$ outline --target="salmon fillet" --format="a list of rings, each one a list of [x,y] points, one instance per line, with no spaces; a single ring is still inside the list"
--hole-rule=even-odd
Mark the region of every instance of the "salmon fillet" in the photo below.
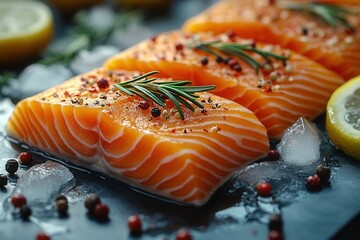
[[[149,109],[142,110],[139,106],[144,100],[140,97],[127,95],[113,87],[114,83],[122,82],[140,74],[138,72],[112,71],[98,69],[74,78],[60,85],[22,101],[17,104],[7,126],[8,135],[46,152],[50,153],[80,166],[103,173],[156,195],[187,204],[200,205],[204,204],[218,187],[231,176],[234,171],[266,155],[269,149],[269,142],[265,128],[251,111],[236,103],[206,92],[199,94],[198,102],[203,105],[203,109],[198,108],[193,111],[183,106],[184,119],[179,118],[171,101],[166,101],[165,109],[151,101]],[[155,107],[161,109],[161,116],[153,117],[150,111]],[[167,81],[165,78],[158,81]]]
[[[267,129],[269,138],[280,139],[284,130],[296,121],[299,117],[303,116],[310,120],[313,119],[325,110],[326,104],[332,92],[344,82],[343,78],[312,60],[274,45],[256,43],[257,49],[270,50],[281,55],[291,54],[285,67],[282,61],[273,60],[271,69],[261,69],[258,74],[251,66],[240,60],[241,72],[232,69],[224,63],[218,63],[216,57],[206,52],[185,47],[195,39],[202,41],[213,41],[217,40],[227,43],[246,43],[253,42],[237,37],[230,37],[225,34],[215,36],[209,33],[187,34],[177,31],[159,35],[155,38],[147,40],[109,59],[104,66],[108,69],[122,69],[145,71],[156,69],[161,70],[161,77],[172,77],[178,79],[191,79],[196,85],[213,84],[217,86],[213,93],[241,104],[254,112]],[[264,60],[256,54],[248,53],[263,64]],[[209,62],[205,65],[201,64],[204,58]]]
[[[276,44],[302,54],[318,62],[341,75],[347,80],[352,78],[360,74],[360,13],[346,17],[355,29],[354,33],[343,27],[331,27],[320,20],[307,13],[287,10],[280,7],[276,4],[269,4],[269,0],[230,0],[228,1],[221,1],[198,15],[188,20],[183,27],[184,31],[193,33],[210,31],[218,34],[231,31],[241,37],[248,38],[267,43]]]

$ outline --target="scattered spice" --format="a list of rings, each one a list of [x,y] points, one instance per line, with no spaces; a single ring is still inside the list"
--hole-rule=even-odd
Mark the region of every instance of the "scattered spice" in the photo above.
[[[309,176],[306,181],[306,185],[309,189],[313,191],[317,191],[321,189],[321,181],[319,177],[317,176],[319,175],[315,175],[313,176]]]
[[[275,230],[271,230],[273,231],[270,231],[268,236],[268,240],[283,240],[283,236],[281,231]]]
[[[184,45],[181,43],[176,43],[175,45],[175,49],[178,51],[182,51],[184,49]]]
[[[6,175],[2,174],[0,174],[0,188],[2,188],[6,186],[8,182],[8,179]]]
[[[147,101],[142,101],[139,103],[139,107],[143,110],[147,110],[150,106],[149,102]]]
[[[50,235],[49,237],[46,233],[40,232],[36,235],[36,240],[51,240]]]
[[[142,230],[142,223],[140,217],[137,215],[133,215],[128,218],[128,226],[131,234],[138,235],[136,234],[141,234]]]
[[[93,213],[96,219],[100,220],[104,220],[108,219],[108,217],[110,210],[108,206],[108,205],[101,203],[100,204],[96,204],[95,209],[94,207],[94,211]]]
[[[20,214],[21,218],[25,221],[29,220],[30,215],[31,217],[32,212],[31,208],[27,205],[24,205],[20,207]]]
[[[58,213],[62,216],[63,216],[67,215],[68,211],[68,203],[67,199],[60,199],[56,200],[56,209]]]
[[[329,167],[324,165],[319,165],[316,170],[316,174],[320,179],[322,183],[327,183],[329,181],[331,173],[331,171]]]
[[[11,200],[12,205],[16,208],[19,208],[25,205],[26,205],[27,201],[24,195],[23,195],[19,193],[16,193],[12,195]]]
[[[97,194],[91,193],[90,194],[89,193],[85,199],[84,203],[85,207],[89,210],[90,213],[93,213],[96,205],[100,204],[101,203],[101,199],[100,198]]]
[[[25,165],[29,163],[31,160],[32,162],[33,157],[32,159],[32,154],[29,152],[22,152],[21,154],[20,152],[19,159],[21,164],[25,164]]]
[[[280,159],[280,155],[279,151],[275,149],[276,150],[270,150],[268,153],[268,160],[271,161],[276,161]]]
[[[17,160],[15,159],[10,159],[6,162],[5,166],[5,170],[10,174],[13,174],[18,170],[19,164]]]
[[[109,84],[107,80],[105,79],[100,79],[97,83],[97,85],[100,89],[104,89],[109,88]]]
[[[207,65],[209,61],[208,62],[208,58],[204,57],[201,59],[201,63],[204,67],[205,66]]]
[[[264,197],[268,197],[272,195],[272,187],[269,183],[265,182],[260,182],[262,183],[259,183],[256,187],[257,192],[259,196]]]
[[[180,229],[177,233],[176,236],[176,240],[191,240],[193,239],[188,229],[182,228],[184,229]]]
[[[274,213],[270,215],[268,227],[269,227],[269,230],[276,230],[281,231],[283,226],[283,223],[281,215],[278,213]]]
[[[217,56],[216,58],[216,62],[219,63],[225,62],[224,61],[224,60],[221,56]]]
[[[151,115],[154,117],[158,117],[162,114],[161,113],[160,109],[155,107],[155,109],[154,107],[151,111]]]

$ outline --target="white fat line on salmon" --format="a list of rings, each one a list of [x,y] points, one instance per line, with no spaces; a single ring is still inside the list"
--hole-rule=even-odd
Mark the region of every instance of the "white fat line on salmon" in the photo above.
[[[186,201],[184,200],[189,199],[193,197],[193,196],[199,194],[197,193],[201,193],[205,196],[209,195],[208,194],[208,192],[201,189],[197,187],[195,188],[193,188],[191,192],[184,196],[175,196],[182,201]],[[201,200],[196,200],[202,202],[202,198]],[[172,194],[171,196],[173,196]]]
[[[101,130],[100,132],[100,124],[103,118],[103,114],[107,115],[105,114],[107,113],[99,112],[97,119],[96,132],[98,132],[100,136],[100,139],[104,139],[105,141],[110,143],[122,136],[124,133],[124,131],[125,127],[120,124],[117,126],[122,130],[120,130],[111,138],[106,138],[103,134]],[[113,124],[116,124],[115,120]]]
[[[11,127],[12,127],[17,131],[14,131],[20,133],[21,137],[24,138],[26,137],[24,136],[29,136],[27,132],[28,130],[24,121],[24,118],[21,118],[21,116],[19,116],[19,109],[15,109],[15,110],[9,121],[10,124],[11,122]]]
[[[295,99],[304,100],[316,102],[325,102],[327,98],[329,98],[331,94],[332,90],[328,90],[322,91],[320,90],[315,92],[312,86],[305,86],[305,87],[301,84],[298,85],[287,86],[281,90],[283,91],[284,95],[293,97]],[[297,93],[296,90],[303,90],[307,93]],[[334,86],[333,91],[335,88]]]
[[[298,98],[292,95],[288,94],[284,95],[268,98],[263,99],[268,101],[268,104],[264,105],[260,108],[256,109],[254,112],[258,113],[258,111],[266,110],[266,108],[271,107],[278,107],[282,106],[284,111],[285,109],[288,113],[290,109],[294,109],[294,111],[306,110],[306,112],[313,111],[317,112],[319,109],[318,105],[322,106],[320,108],[324,107],[326,98],[318,99],[317,101],[313,101],[311,107],[303,100],[308,100],[305,98]],[[281,100],[281,102],[277,102],[273,100]],[[304,104],[299,104],[302,103]]]
[[[137,165],[129,167],[121,167],[118,172],[122,173],[122,172],[126,171],[130,171],[135,170],[144,163],[146,162],[146,160],[150,158],[155,150],[159,144],[167,142],[167,140],[158,140],[152,147],[150,151],[148,151],[148,154],[144,157],[142,161],[140,161]],[[116,155],[108,152],[104,149],[102,149],[104,156],[105,159],[104,160],[107,161],[106,159],[109,158],[113,158],[118,160],[116,161],[128,161],[127,156],[129,154],[133,152],[134,150],[132,152],[128,151],[127,154],[124,154]],[[121,168],[121,172],[120,170]]]
[[[262,144],[263,146],[267,145],[267,143],[258,140],[257,136],[255,136],[247,135],[247,138],[243,137],[235,137],[235,134],[228,132],[222,131],[218,133],[220,134],[230,138],[234,139],[238,147],[243,148],[244,146],[243,140],[250,140],[255,141]],[[259,149],[257,148],[255,148],[248,146],[247,145],[246,149],[249,149],[255,152],[259,152]],[[249,157],[251,157],[250,155]]]
[[[40,147],[48,147],[48,145],[43,137],[40,133],[39,127],[41,130],[42,126],[37,122],[37,119],[31,109],[33,109],[29,106],[30,102],[28,101],[27,101],[28,109],[28,111],[26,111],[26,119],[30,119],[31,120],[27,122],[29,123],[31,127],[30,128],[32,131],[33,135],[37,142],[37,144],[36,145]]]
[[[74,133],[73,129],[69,124],[69,120],[68,122],[65,118],[64,121],[65,119],[66,128],[68,129],[69,135],[70,133],[73,137],[74,138],[78,141],[79,141],[79,143],[87,147],[88,148],[89,148],[93,149],[97,147],[98,143],[99,142],[97,142],[93,144],[89,144],[84,141],[84,139],[81,139],[79,135],[75,133]],[[65,115],[63,111],[64,106],[61,107],[61,111],[64,117],[64,115]],[[96,133],[99,135],[97,131]],[[90,130],[85,130],[88,131]]]
[[[281,85],[281,89],[291,88],[293,86],[303,86],[308,88],[311,89],[311,92],[317,92],[325,94],[328,94],[328,92],[333,90],[338,86],[342,84],[343,82],[340,78],[336,78],[334,82],[327,80],[329,79],[324,79],[324,75],[322,75],[322,78],[318,79],[319,78],[314,78],[312,75],[308,76],[310,74],[302,74],[304,75],[299,75],[293,78],[293,79],[290,84],[283,84]]]
[[[320,87],[324,87],[323,84],[328,82],[331,83],[339,83],[344,82],[339,80],[341,80],[336,73],[331,71],[332,70],[324,70],[321,65],[315,65],[316,67],[310,65],[311,61],[308,66],[307,64],[303,62],[300,64],[305,64],[305,66],[301,66],[300,69],[302,69],[302,71],[294,72],[292,75],[296,80],[301,79],[319,86]]]
[[[203,170],[214,177],[215,178],[219,180],[223,178],[215,173],[204,166],[198,163],[191,160],[187,159],[180,169],[179,167],[179,169],[172,175],[164,177],[161,182],[159,182],[154,185],[151,185],[155,188],[156,188],[160,187],[158,186],[170,180],[176,176],[178,176],[188,165],[190,163]],[[203,157],[197,152],[192,150],[188,150],[183,153],[181,153],[182,155],[178,154],[176,154],[180,156],[184,155],[185,154],[194,155],[200,159],[202,159],[209,164],[213,167],[217,165],[207,159],[207,160],[203,159],[205,157]],[[148,177],[141,182],[144,182],[149,181],[157,172],[163,164],[170,162],[176,158],[176,157],[170,160],[166,159],[162,159],[159,165],[154,169],[153,174]],[[226,172],[228,172],[232,170],[232,169],[221,167],[223,168],[222,170]]]

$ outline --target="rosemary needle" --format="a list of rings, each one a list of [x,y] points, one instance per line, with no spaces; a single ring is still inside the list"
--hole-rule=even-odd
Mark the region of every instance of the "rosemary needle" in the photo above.
[[[181,119],[184,119],[184,114],[181,107],[181,104],[192,111],[195,111],[194,107],[189,103],[189,101],[198,107],[203,109],[203,106],[195,99],[199,97],[194,93],[208,91],[213,89],[216,87],[213,85],[201,86],[188,86],[192,81],[176,81],[156,82],[157,78],[147,78],[153,75],[159,73],[158,71],[152,71],[139,76],[127,81],[115,84],[114,87],[118,88],[121,91],[131,96],[136,95],[142,98],[147,101],[153,100],[156,103],[162,107],[165,107],[165,101],[163,95],[167,96],[175,105],[180,115]]]

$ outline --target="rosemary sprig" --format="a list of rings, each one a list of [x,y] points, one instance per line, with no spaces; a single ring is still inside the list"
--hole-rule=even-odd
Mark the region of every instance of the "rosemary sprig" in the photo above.
[[[248,52],[252,52],[257,54],[261,56],[267,63],[271,63],[273,59],[280,60],[285,63],[289,57],[276,54],[272,52],[268,51],[261,50],[257,48],[251,44],[245,44],[231,43],[218,41],[202,42],[199,41],[195,43],[191,42],[190,44],[187,44],[187,47],[204,51],[213,55],[217,57],[223,58],[222,53],[228,56],[232,56],[236,57],[245,62],[255,69],[256,73],[258,73],[260,69],[265,65],[259,62],[250,55],[249,56]]]
[[[180,105],[181,104],[192,111],[196,109],[189,103],[189,101],[198,107],[203,109],[203,106],[195,100],[199,97],[194,93],[208,91],[213,89],[216,87],[213,85],[201,86],[186,86],[192,83],[189,81],[177,81],[159,82],[155,82],[157,78],[147,78],[160,72],[156,71],[152,71],[134,78],[134,79],[116,84],[114,86],[123,92],[131,96],[137,95],[147,101],[153,100],[156,103],[162,107],[165,107],[165,101],[162,95],[166,96],[173,102],[177,109],[181,118],[184,119],[184,114]]]
[[[309,3],[299,3],[297,4],[293,3],[281,4],[280,7],[290,10],[296,11],[300,11],[308,13],[317,18],[321,20],[327,24],[332,27],[337,27],[342,26],[352,31],[352,33],[356,29],[351,25],[347,19],[347,16],[351,14],[356,14],[356,12],[340,6],[332,4],[320,3],[314,2]]]

